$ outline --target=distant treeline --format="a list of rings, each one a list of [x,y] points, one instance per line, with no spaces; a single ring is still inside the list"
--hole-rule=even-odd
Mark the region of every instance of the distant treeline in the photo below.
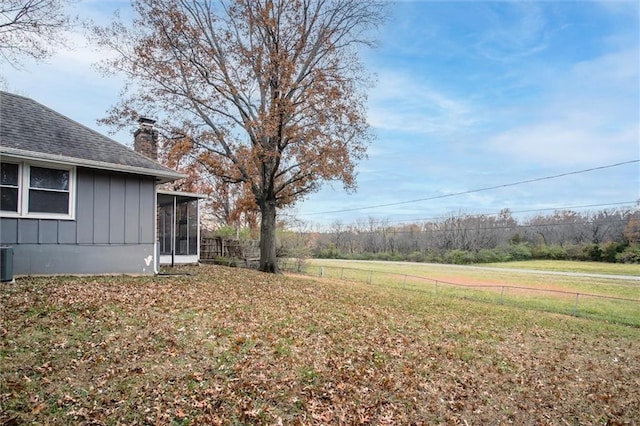
[[[640,209],[634,208],[582,213],[571,211],[557,211],[548,215],[540,215],[524,220],[517,221],[507,209],[496,215],[476,215],[468,214],[454,215],[438,220],[402,225],[390,225],[388,221],[371,218],[348,225],[336,221],[327,233],[298,233],[295,237],[288,233],[281,234],[281,253],[295,256],[299,253],[321,258],[400,260],[462,264],[512,261],[517,260],[544,259],[582,260],[627,263],[640,263]]]

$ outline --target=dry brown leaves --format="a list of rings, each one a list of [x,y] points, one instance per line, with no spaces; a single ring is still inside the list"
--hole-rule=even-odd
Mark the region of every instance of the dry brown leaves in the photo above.
[[[640,417],[640,329],[461,301],[447,301],[426,295],[349,283],[304,280],[220,267],[198,267],[194,275],[150,278],[115,277],[23,279],[0,286],[0,424],[277,424],[634,424]]]

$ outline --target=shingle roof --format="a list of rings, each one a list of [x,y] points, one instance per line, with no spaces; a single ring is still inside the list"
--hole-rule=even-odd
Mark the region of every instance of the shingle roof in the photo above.
[[[163,166],[148,158],[103,135],[76,122],[31,99],[22,96],[0,91],[0,154],[23,156],[53,160],[66,163],[110,170],[116,170],[154,176],[165,182],[184,177],[175,171]]]

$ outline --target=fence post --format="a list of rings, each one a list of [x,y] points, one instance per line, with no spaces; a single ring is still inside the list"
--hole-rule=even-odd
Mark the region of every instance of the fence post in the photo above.
[[[576,293],[575,303],[573,313],[574,318],[576,316],[577,316],[578,307],[579,299],[579,293]]]

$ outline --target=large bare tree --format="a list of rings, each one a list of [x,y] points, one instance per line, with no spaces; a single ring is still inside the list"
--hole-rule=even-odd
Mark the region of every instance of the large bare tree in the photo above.
[[[260,270],[276,273],[276,210],[292,204],[302,197],[318,189],[323,181],[338,180],[349,190],[355,188],[355,165],[365,156],[370,137],[365,111],[366,93],[370,80],[360,59],[359,47],[372,45],[372,33],[385,17],[382,3],[366,0],[133,0],[137,14],[132,26],[118,21],[107,28],[96,28],[94,32],[101,44],[119,52],[118,57],[103,64],[106,71],[125,73],[131,83],[121,102],[113,108],[105,122],[122,126],[141,114],[156,116],[171,136],[172,149],[180,150],[226,182],[243,184],[261,213],[261,251]]]
[[[72,21],[65,12],[64,7],[71,0],[1,0],[0,5],[0,54],[11,66],[19,66],[24,58],[29,57],[37,60],[41,60],[52,54],[55,47],[59,47],[64,44],[64,30],[69,29]]]

